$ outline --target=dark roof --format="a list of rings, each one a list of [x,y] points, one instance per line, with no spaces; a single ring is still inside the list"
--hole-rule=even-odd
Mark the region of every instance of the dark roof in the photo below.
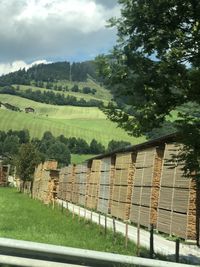
[[[87,160],[88,161],[90,161],[94,159],[100,159],[102,158],[111,156],[117,153],[129,152],[136,151],[140,149],[144,149],[149,147],[161,145],[166,143],[167,142],[175,142],[177,139],[178,133],[174,133],[172,134],[171,134],[164,136],[151,140],[147,141],[143,143],[131,146],[127,146],[123,148],[118,149],[108,153],[98,155]]]
[[[30,107],[25,107],[25,109],[29,109],[34,110],[34,108]]]

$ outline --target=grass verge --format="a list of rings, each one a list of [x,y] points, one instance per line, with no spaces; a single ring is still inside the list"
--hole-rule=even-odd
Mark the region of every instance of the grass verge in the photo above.
[[[32,199],[25,195],[18,193],[15,189],[5,188],[0,188],[0,235],[2,237],[39,242],[51,244],[67,246],[109,252],[131,255],[135,255],[136,251],[136,247],[134,243],[129,241],[126,249],[124,243],[125,241],[122,235],[118,234],[114,241],[112,231],[107,231],[107,235],[104,235],[104,229],[89,221],[79,220],[77,216],[72,217],[71,213],[62,213],[60,209],[53,209],[44,205],[40,202]],[[146,253],[145,249],[143,253]]]

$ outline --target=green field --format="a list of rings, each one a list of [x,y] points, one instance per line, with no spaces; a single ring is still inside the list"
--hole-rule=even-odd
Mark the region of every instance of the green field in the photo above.
[[[110,140],[122,140],[131,142],[133,144],[139,143],[144,141],[145,137],[137,138],[129,136],[126,132],[119,128],[114,123],[107,120],[105,114],[97,108],[93,107],[58,106],[41,103],[33,101],[23,98],[4,94],[0,94],[0,101],[9,103],[23,109],[30,106],[35,109],[35,114],[27,114],[23,112],[16,112],[4,109],[0,109],[0,130],[6,131],[10,129],[16,130],[27,129],[30,131],[31,137],[36,137],[41,138],[45,131],[51,131],[53,135],[57,136],[61,134],[65,135],[67,137],[77,137],[82,138],[89,142],[94,138],[106,146]]]
[[[19,193],[13,189],[5,188],[0,188],[0,233],[0,237],[4,237],[52,244],[103,251],[124,254],[135,255],[136,246],[132,242],[128,242],[128,246],[126,250],[124,246],[125,238],[120,235],[117,235],[116,240],[118,242],[113,241],[113,235],[110,230],[105,237],[104,233],[104,229],[93,223],[82,220],[79,221],[76,215],[74,219],[70,213],[62,213],[57,207],[55,210],[42,204],[41,202],[31,199],[27,196]]]
[[[71,163],[74,164],[80,164],[89,159],[95,157],[95,155],[93,154],[71,154]]]
[[[29,85],[20,85],[20,90],[26,90],[28,89],[44,91],[51,91],[55,93],[64,94],[65,96],[70,95],[70,96],[74,96],[78,99],[82,98],[88,101],[92,99],[103,101],[104,103],[108,103],[111,99],[112,97],[109,91],[92,81],[89,78],[87,82],[79,82],[61,81],[58,82],[57,85],[61,85],[65,86],[67,85],[70,90],[72,88],[74,84],[77,84],[80,90],[81,89],[84,87],[88,87],[96,89],[98,91],[94,94],[96,95],[88,94],[86,94],[79,92],[66,91],[66,92],[49,89],[42,88]],[[15,87],[18,85],[14,85]]]

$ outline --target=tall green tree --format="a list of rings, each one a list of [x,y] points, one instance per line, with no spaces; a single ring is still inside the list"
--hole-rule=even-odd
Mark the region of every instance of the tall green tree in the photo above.
[[[116,27],[118,32],[118,40],[111,55],[107,56],[100,56],[96,59],[99,73],[107,84],[112,90],[116,100],[123,100],[123,104],[119,108],[111,103],[106,111],[108,117],[130,133],[137,136],[147,132],[163,124],[170,112],[185,104],[193,103],[199,111],[200,98],[200,2],[195,0],[185,0],[181,1],[177,0],[119,0],[121,7],[121,17],[117,19],[113,18],[110,21],[110,25]],[[194,171],[198,174],[200,167],[200,121],[199,112],[193,112],[191,108],[189,111],[180,113],[176,124],[180,133],[181,140],[185,145],[184,150],[190,152],[184,153],[186,161],[191,162],[190,158],[192,158],[193,164],[187,164],[190,172]]]
[[[23,182],[27,181],[31,181],[33,178],[33,176],[35,168],[40,161],[41,160],[40,155],[40,154],[33,144],[29,143],[25,143],[27,144],[22,144],[19,150],[19,152],[16,160],[17,172],[21,180],[23,180]]]
[[[105,151],[105,147],[100,143],[96,141],[98,140],[92,139],[91,143],[90,144],[90,153],[93,154],[97,154],[104,153]]]
[[[69,164],[71,161],[71,157],[70,152],[67,146],[59,141],[55,141],[55,143],[51,144],[48,149],[46,153],[46,159],[53,159],[57,160],[60,166],[64,166]]]
[[[10,136],[8,135],[5,139],[3,143],[2,144],[3,149],[2,150],[3,153],[8,155],[9,156],[15,156],[18,152],[20,146],[19,139],[18,137],[14,135],[10,135]]]

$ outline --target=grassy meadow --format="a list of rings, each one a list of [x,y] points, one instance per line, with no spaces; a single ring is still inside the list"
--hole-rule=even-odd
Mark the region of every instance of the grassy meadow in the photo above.
[[[116,124],[107,120],[105,114],[96,107],[86,107],[64,106],[59,106],[42,103],[37,102],[20,97],[4,94],[0,94],[0,101],[9,103],[20,108],[22,111],[26,107],[30,106],[35,109],[35,114],[26,114],[24,111],[20,112],[16,112],[4,109],[0,109],[0,130],[8,131],[10,129],[14,130],[29,129],[31,137],[36,137],[41,138],[45,131],[51,131],[53,135],[57,136],[62,134],[68,137],[77,137],[82,138],[89,142],[94,138],[106,146],[110,140],[122,140],[131,142],[133,144],[139,143],[144,141],[145,137],[137,138],[129,136],[124,130],[117,128]]]
[[[59,91],[51,89],[48,89],[37,87],[30,85],[20,85],[20,90],[24,90],[31,89],[34,91],[35,90],[46,91],[50,91],[55,93],[64,94],[65,96],[69,95],[70,96],[74,96],[78,99],[84,98],[87,102],[88,101],[92,99],[104,101],[102,102],[107,103],[111,100],[112,97],[109,91],[102,87],[96,83],[89,79],[88,80],[87,82],[76,82],[64,81],[60,81],[54,84],[65,86],[68,86],[69,91]],[[97,90],[95,94],[96,95],[89,94],[85,94],[81,92],[74,92],[70,91],[74,84],[77,84],[80,90],[82,90],[84,86],[85,87],[90,87],[91,89],[93,88]],[[16,87],[16,86],[17,85],[13,86]]]
[[[128,246],[125,250],[124,243],[124,237],[117,235],[117,242],[113,242],[113,236],[110,230],[105,237],[104,230],[95,224],[82,219],[79,221],[76,215],[74,219],[70,213],[61,213],[61,210],[57,208],[53,211],[51,207],[46,206],[40,202],[32,199],[25,195],[18,193],[15,189],[5,188],[0,188],[0,211],[1,209],[0,218],[0,237],[4,237],[37,242],[81,248],[109,252],[131,255],[135,255],[136,246],[132,242],[128,242]]]

